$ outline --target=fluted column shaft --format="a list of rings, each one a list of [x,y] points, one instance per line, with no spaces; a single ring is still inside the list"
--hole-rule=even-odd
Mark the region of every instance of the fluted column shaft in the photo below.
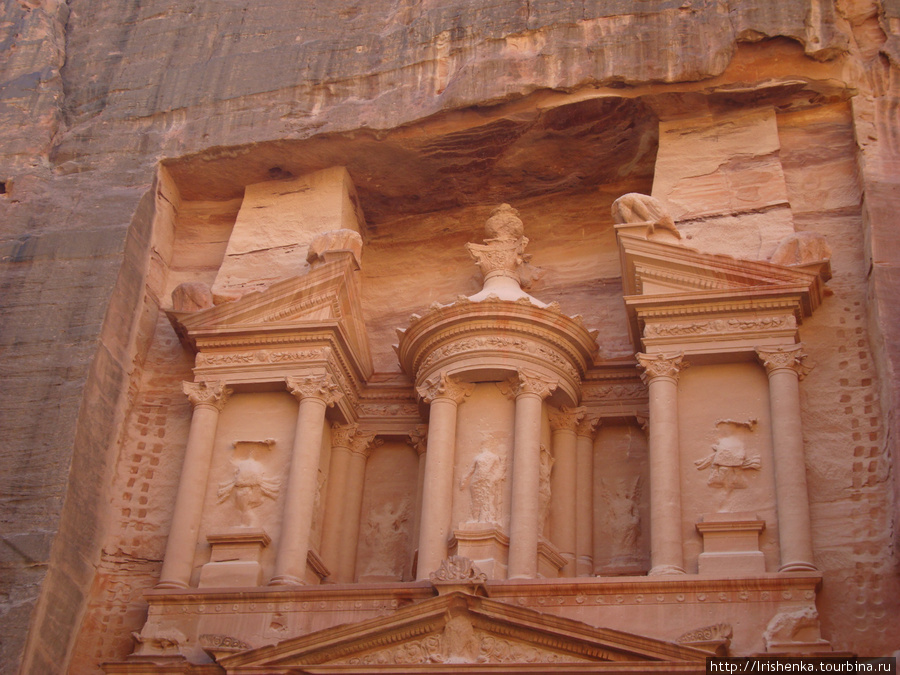
[[[349,583],[355,581],[356,564],[361,516],[367,461],[375,439],[375,433],[358,434],[351,439],[346,485],[344,517],[339,548],[337,572],[337,581]]]
[[[351,457],[350,443],[358,425],[332,425],[332,448],[328,481],[329,485],[326,496],[323,523],[321,556],[331,575],[329,581],[345,581],[338,577],[340,543],[343,537],[349,468]]]
[[[183,390],[194,407],[189,433],[161,575],[157,588],[185,588],[189,587],[199,530],[219,415],[232,391],[221,382],[183,382]]]
[[[599,420],[595,418],[581,419],[576,428],[576,498],[578,510],[576,516],[576,576],[593,576],[593,454],[593,439]]]
[[[650,530],[651,548],[651,575],[684,573],[682,537],[682,523],[677,379],[683,366],[682,355],[656,355],[636,354],[643,371],[642,377],[649,387]]]
[[[557,384],[535,376],[521,373],[513,384],[513,392],[515,396],[515,421],[510,528],[510,540],[508,564],[508,575],[509,579],[524,578],[535,578],[537,574],[537,550],[540,534],[540,442],[543,400],[556,388]]]
[[[577,484],[577,445],[576,426],[585,414],[585,409],[579,408],[574,410],[563,407],[558,410],[550,410],[549,416],[552,433],[552,444],[555,461],[552,476],[552,498],[551,513],[553,536],[553,543],[558,546],[566,562],[562,572],[565,577],[576,577],[577,507],[578,503]]]
[[[422,495],[417,571],[417,580],[428,579],[431,572],[436,571],[447,554],[452,502],[457,414],[458,404],[474,390],[474,385],[460,382],[444,373],[418,388],[419,395],[430,405],[425,470]]]
[[[286,490],[281,531],[275,565],[275,574],[269,585],[292,585],[304,583],[311,527],[313,522],[319,461],[327,407],[334,405],[341,395],[332,378],[326,375],[285,378],[290,393],[299,399],[298,413]]]
[[[760,348],[756,350],[767,371],[769,383],[775,480],[781,562],[779,571],[788,572],[814,570],[809,503],[801,419],[799,381],[809,370],[803,363],[802,345],[780,348]]]

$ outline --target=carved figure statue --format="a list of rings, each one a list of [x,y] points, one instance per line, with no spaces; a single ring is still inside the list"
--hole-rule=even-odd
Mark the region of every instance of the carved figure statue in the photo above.
[[[719,438],[712,448],[713,452],[706,457],[694,462],[698,470],[710,469],[707,481],[708,485],[714,487],[723,487],[729,490],[747,488],[744,470],[759,470],[761,466],[759,454],[748,458],[743,440],[736,435],[730,433]],[[746,427],[751,432],[756,423],[756,419],[749,422],[736,422],[732,420],[720,420],[716,426],[731,425],[738,427]]]
[[[464,489],[469,486],[471,498],[470,522],[500,524],[501,516],[501,485],[505,479],[506,468],[504,460],[485,445],[474,459],[468,470],[460,481],[460,489]]]
[[[617,559],[629,558],[635,554],[641,531],[639,506],[642,483],[639,475],[632,481],[623,477],[616,479],[614,486],[603,491],[603,498],[608,516],[612,558]]]
[[[387,502],[372,510],[368,515],[364,540],[371,553],[362,576],[381,576],[398,577],[402,575],[400,568],[407,547],[408,523],[411,513],[411,505],[409,499],[395,503]]]
[[[613,202],[611,211],[615,224],[648,224],[650,234],[654,233],[656,227],[667,230],[682,238],[671,216],[660,202],[651,196],[638,193],[627,193]]]
[[[217,491],[218,503],[222,503],[233,497],[235,505],[241,514],[241,526],[258,526],[257,508],[263,503],[266,498],[275,500],[280,486],[279,480],[267,478],[262,463],[250,458],[235,462],[235,469],[231,480],[221,483]]]
[[[541,444],[540,449],[540,469],[539,500],[539,533],[544,530],[549,512],[551,500],[551,479],[552,468],[555,460],[545,446]]]

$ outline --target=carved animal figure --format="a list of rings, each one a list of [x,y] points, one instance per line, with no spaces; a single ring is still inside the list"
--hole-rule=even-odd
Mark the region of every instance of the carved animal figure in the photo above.
[[[668,230],[680,238],[682,238],[671,216],[660,202],[651,196],[638,193],[627,193],[613,202],[611,212],[615,223],[620,224],[648,224],[650,233],[654,232],[656,227]]]

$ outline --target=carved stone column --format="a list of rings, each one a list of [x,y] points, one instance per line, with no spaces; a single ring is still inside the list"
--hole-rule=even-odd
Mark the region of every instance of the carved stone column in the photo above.
[[[333,424],[332,429],[332,448],[328,478],[329,486],[326,497],[323,523],[321,556],[326,566],[332,573],[332,580],[337,580],[340,544],[345,521],[345,507],[347,499],[347,486],[351,457],[350,442],[357,430],[357,424],[345,425]]]
[[[801,421],[799,382],[810,370],[803,364],[802,343],[791,347],[769,348],[757,348],[757,353],[766,369],[769,380],[775,479],[781,561],[780,572],[814,571],[809,505]]]
[[[427,437],[428,429],[427,425],[419,425],[409,434],[408,439],[411,446],[415,449],[418,458],[416,492],[415,500],[414,504],[421,505],[423,495],[427,449]],[[411,531],[411,536],[417,542],[420,534],[421,514],[420,509],[416,508],[413,515],[413,525]]]
[[[193,406],[193,414],[187,444],[160,581],[156,587],[163,589],[185,588],[189,586],[198,535],[219,414],[232,392],[222,381],[210,382],[183,382],[183,390]]]
[[[452,501],[457,413],[458,404],[475,389],[473,384],[462,383],[442,372],[418,388],[419,396],[430,405],[425,472],[423,487],[418,551],[417,580],[425,580],[439,567],[441,562],[447,555]]]
[[[268,585],[293,585],[302,584],[306,569],[310,532],[313,520],[319,461],[327,407],[333,406],[342,395],[330,375],[286,377],[287,388],[299,401],[298,414],[287,484],[281,532],[275,566],[275,574]]]
[[[593,576],[593,457],[594,453],[593,440],[600,422],[599,418],[583,417],[576,426],[576,500],[578,507],[576,518],[576,576]]]
[[[344,521],[340,529],[340,541],[336,577],[336,581],[351,583],[355,580],[356,560],[359,538],[360,521],[367,461],[373,447],[381,444],[381,440],[376,443],[375,433],[356,433],[350,440],[350,454],[345,493]]]
[[[649,436],[651,569],[649,575],[674,574],[683,574],[682,521],[680,474],[677,380],[683,365],[683,354],[663,355],[640,354],[635,354],[642,369],[641,377],[649,388]]]
[[[557,383],[537,376],[520,372],[512,382],[512,393],[515,397],[515,428],[513,461],[508,578],[535,578],[537,574],[537,551],[540,532],[540,442],[543,400],[556,389]]]
[[[552,434],[552,446],[555,459],[552,476],[552,494],[551,517],[554,536],[553,541],[559,549],[566,562],[562,571],[564,577],[575,577],[576,571],[577,506],[578,502],[577,485],[577,444],[576,427],[583,418],[586,412],[584,408],[571,409],[564,407],[557,410],[552,409],[548,412]]]

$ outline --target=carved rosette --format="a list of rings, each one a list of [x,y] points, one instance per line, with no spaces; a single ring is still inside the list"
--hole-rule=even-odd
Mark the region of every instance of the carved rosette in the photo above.
[[[808,356],[802,353],[803,343],[787,347],[757,348],[756,353],[764,366],[769,376],[778,371],[787,370],[794,371],[801,380],[813,369],[803,362]]]
[[[652,355],[637,352],[636,357],[638,359],[642,380],[646,385],[659,378],[666,378],[676,382],[681,372],[688,364],[683,361],[683,353],[667,355],[661,353]]]
[[[322,375],[290,376],[284,378],[289,392],[299,400],[307,398],[316,398],[322,400],[329,407],[333,406],[343,395],[339,387],[330,374]]]
[[[557,409],[549,408],[548,413],[550,425],[552,431],[565,430],[576,433],[579,426],[584,420],[587,412],[585,407],[571,408],[563,406]]]
[[[186,381],[182,383],[183,392],[187,395],[193,407],[204,406],[215,408],[217,411],[221,411],[230,396],[234,391],[225,385],[225,381],[221,381],[199,382],[188,382]]]
[[[438,399],[447,399],[452,401],[457,404],[461,403],[464,398],[471,394],[474,390],[474,384],[462,382],[455,378],[442,371],[416,388],[419,395],[425,402],[429,404]]]

